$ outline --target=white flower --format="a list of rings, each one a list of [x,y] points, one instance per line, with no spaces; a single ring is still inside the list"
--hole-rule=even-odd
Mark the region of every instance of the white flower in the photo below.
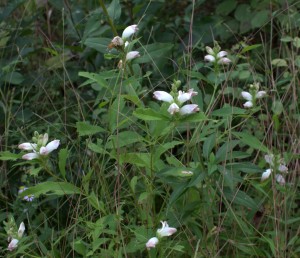
[[[122,38],[125,39],[129,38],[130,37],[136,32],[138,31],[138,26],[136,25],[131,25],[126,28],[124,30],[122,34]]]
[[[215,62],[215,60],[216,60],[214,56],[210,55],[206,55],[204,58],[205,61],[211,62]]]
[[[12,239],[8,246],[8,250],[11,251],[12,251],[17,248],[17,243],[18,245],[19,240],[15,239]]]
[[[267,169],[262,175],[261,180],[262,181],[266,180],[267,179],[268,179],[271,174],[272,170],[271,169]]]
[[[198,94],[198,93],[193,90],[194,89],[189,89],[188,92],[180,91],[178,91],[178,96],[177,98],[178,100],[181,104],[189,100],[191,100],[192,96],[194,96]]]
[[[185,115],[189,114],[194,113],[200,110],[197,104],[189,104],[187,105],[183,105],[185,106],[181,107],[179,111],[181,115]]]
[[[164,91],[156,91],[153,93],[154,95],[153,97],[158,100],[171,103],[174,101],[173,97],[168,93]]]
[[[223,51],[217,52],[216,48],[215,50],[210,47],[206,46],[206,50],[208,54],[209,55],[205,55],[204,60],[209,62],[221,64],[227,64],[231,63],[231,60],[225,56],[229,53],[225,52],[227,51]]]
[[[259,99],[265,97],[267,95],[266,91],[258,91],[256,94],[256,99]]]
[[[25,230],[25,226],[24,222],[21,222],[21,223],[18,230],[18,236],[20,239],[23,235]]]
[[[168,111],[171,115],[173,115],[178,112],[179,112],[180,109],[179,108],[177,104],[175,103],[173,103],[169,106]]]
[[[37,144],[33,143],[23,143],[19,145],[18,148],[22,150],[35,150],[37,148]]]
[[[124,43],[123,39],[121,37],[117,36],[113,38],[111,42],[114,47],[118,47],[123,45]]]
[[[22,158],[26,160],[32,160],[40,157],[40,155],[47,155],[54,150],[57,149],[60,143],[60,140],[54,140],[50,142],[46,145],[46,144],[48,140],[48,134],[44,134],[41,140],[39,140],[39,144],[33,143],[22,143],[17,147],[23,150],[28,150],[33,151],[33,152],[23,155]],[[39,147],[41,148],[37,147],[41,144],[44,146]]]
[[[246,100],[248,101],[243,104],[243,105],[245,108],[249,108],[253,107],[253,95],[249,92],[243,91],[241,94],[242,97]],[[266,92],[264,91],[259,91],[257,92],[256,92],[254,96],[255,96],[255,99],[259,99],[264,97],[265,95],[266,97]]]
[[[44,146],[40,148],[40,154],[43,155],[47,155],[54,150],[57,149],[60,143],[60,140],[54,140],[50,142],[44,147]]]
[[[29,202],[32,202],[34,199],[34,195],[32,194],[26,196],[25,195],[23,199]],[[18,192],[20,194],[29,188],[23,186],[21,187],[20,188]]]
[[[162,225],[162,228],[157,230],[157,233],[159,237],[170,236],[176,232],[178,230],[175,228],[169,227],[169,226],[166,221],[161,221]]]
[[[285,181],[284,177],[280,174],[276,174],[276,176],[275,177],[277,182],[281,185],[285,185]]]
[[[155,248],[159,241],[157,237],[153,237],[151,238],[150,238],[146,244],[147,249],[150,250],[151,248]]]
[[[127,61],[131,60],[140,56],[139,52],[137,51],[131,51],[126,54],[126,59]]]
[[[282,173],[288,173],[288,169],[284,164],[280,164],[278,168],[278,170]]]

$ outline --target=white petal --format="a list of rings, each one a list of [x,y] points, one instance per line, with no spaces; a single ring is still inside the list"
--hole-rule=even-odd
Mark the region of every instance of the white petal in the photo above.
[[[266,171],[262,173],[261,181],[263,181],[267,179],[268,179],[271,174],[272,170],[271,169],[267,169]]]
[[[124,43],[123,39],[121,37],[117,36],[113,38],[111,42],[112,43],[114,47],[118,47],[123,45]]]
[[[161,237],[168,236],[170,236],[176,232],[178,230],[175,228],[169,227],[169,226],[166,221],[161,221],[162,225],[162,228],[157,230],[157,234]]]
[[[231,63],[231,60],[228,58],[225,57],[221,58],[218,62],[218,64],[227,64]]]
[[[252,101],[248,101],[242,105],[246,108],[250,108],[254,106],[253,105]]]
[[[168,93],[164,91],[156,91],[153,93],[154,95],[153,97],[158,100],[160,100],[166,102],[172,103],[174,100],[172,96]]]
[[[16,239],[12,239],[8,246],[8,250],[11,251],[13,251],[16,247],[17,249],[17,245],[19,241]]]
[[[189,92],[180,91],[178,92],[178,96],[177,98],[180,103],[183,103],[191,99],[193,95],[194,96],[198,94],[198,93],[194,91],[192,90],[194,89],[190,89],[190,90],[187,91]]]
[[[206,55],[204,58],[205,61],[211,62],[215,62],[215,60],[216,60],[214,56],[210,55]]]
[[[155,248],[159,241],[157,237],[153,237],[151,238],[150,238],[146,244],[146,246],[148,250],[152,248]]]
[[[18,148],[24,150],[36,150],[37,144],[31,143],[23,143],[19,145]]]
[[[39,157],[39,154],[37,153],[29,153],[22,156],[22,158],[26,160],[31,160],[35,159]]]
[[[189,104],[187,105],[186,105],[180,108],[180,114],[185,115],[189,114],[194,113],[200,110],[197,104]]]
[[[252,101],[252,95],[248,92],[243,91],[241,94],[241,96],[245,99],[249,101]]]
[[[227,52],[225,51],[220,51],[217,55],[218,58],[221,58],[227,55]]]
[[[138,31],[138,26],[136,25],[131,25],[126,28],[125,29],[122,34],[122,38],[125,39],[131,37],[134,33]]]
[[[278,168],[278,170],[282,173],[288,173],[288,169],[285,165],[281,164],[280,164]]]
[[[126,59],[127,61],[131,60],[140,56],[139,52],[137,51],[131,51],[126,54]]]
[[[168,111],[171,115],[174,115],[175,113],[179,112],[179,108],[177,104],[175,103],[173,103],[169,106]]]
[[[285,181],[284,177],[282,175],[278,174],[277,173],[275,177],[277,182],[281,185],[285,185],[286,182]]]
[[[18,230],[18,237],[21,238],[22,237],[25,230],[25,226],[24,222],[21,222],[21,223]]]
[[[260,91],[256,93],[256,97],[257,99],[262,98],[267,95],[266,91]]]
[[[48,154],[59,147],[60,141],[61,140],[54,140],[50,142],[44,147],[41,147],[40,150],[40,154],[42,155],[46,155]]]

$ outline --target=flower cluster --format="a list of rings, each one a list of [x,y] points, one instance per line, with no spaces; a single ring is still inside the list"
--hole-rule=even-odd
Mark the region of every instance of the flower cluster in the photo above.
[[[129,61],[140,56],[139,52],[137,51],[126,51],[127,46],[128,48],[129,42],[128,40],[132,37],[133,33],[134,35],[138,30],[138,26],[136,25],[131,25],[124,29],[124,30],[122,34],[122,38],[118,36],[114,37],[111,42],[109,46],[111,48],[115,48],[120,51],[126,53],[125,60],[125,61]],[[120,60],[118,66],[119,68],[123,68],[123,62],[124,61]]]
[[[159,243],[159,239],[163,238],[161,237],[169,236],[173,235],[178,230],[175,228],[169,227],[169,226],[166,221],[161,221],[162,225],[162,228],[157,230],[157,236],[149,239],[146,244],[146,247],[149,251],[151,248],[155,248],[158,243]]]
[[[36,132],[35,131],[33,139],[32,137],[33,143],[28,143],[30,142],[23,143],[18,146],[19,149],[29,151],[33,151],[22,156],[23,159],[28,160],[36,159],[41,157],[42,156],[46,156],[54,150],[58,148],[60,143],[60,140],[54,140],[50,142],[47,145],[48,139],[48,135],[46,132],[44,135],[40,135]]]
[[[264,91],[259,91],[259,83],[253,83],[255,84],[250,84],[249,91],[250,92],[243,91],[241,94],[243,98],[247,100],[243,105],[245,108],[251,108],[256,106],[256,99],[259,99],[264,97],[265,95],[266,97],[266,92]]]
[[[5,225],[5,229],[8,236],[8,242],[9,242],[7,250],[12,251],[17,248],[19,240],[22,238],[25,231],[25,226],[24,222],[20,222],[22,223],[19,225],[18,231],[17,229],[15,221],[12,217],[8,222],[4,222]]]
[[[277,182],[281,185],[285,185],[285,179],[283,175],[281,174],[286,174],[288,173],[288,169],[285,164],[283,160],[279,157],[276,157],[272,154],[268,154],[270,155],[265,155],[265,161],[272,167],[263,172],[261,179],[261,181],[263,181],[269,178],[273,170],[280,172],[281,173],[275,174],[275,178]]]
[[[23,199],[28,202],[32,202],[34,199],[34,195],[32,194],[31,194],[24,196],[24,197]],[[26,188],[28,187],[23,186],[22,185],[19,189],[18,194],[20,194],[29,188]]]
[[[192,89],[190,89],[186,92],[182,91],[178,91],[178,93],[176,93],[176,97],[175,100],[171,94],[164,91],[155,91],[153,97],[158,100],[170,103],[170,105],[168,109],[168,112],[172,115],[176,114],[174,113],[180,113],[178,114],[185,115],[190,114],[199,111],[199,108],[197,104],[193,104],[181,105],[185,102],[191,100],[192,97],[199,94]]]
[[[226,57],[228,53],[225,51],[221,51],[220,47],[217,45],[213,48],[206,46],[206,50],[208,54],[209,55],[205,55],[204,60],[215,64],[222,64],[222,65],[231,63],[231,61],[230,59]]]

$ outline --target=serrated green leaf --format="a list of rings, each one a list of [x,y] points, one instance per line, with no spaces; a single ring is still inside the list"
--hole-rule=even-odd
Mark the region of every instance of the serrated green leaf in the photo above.
[[[169,121],[169,118],[162,114],[157,112],[152,109],[148,108],[137,108],[133,113],[133,115],[142,120],[147,121],[158,121],[160,120],[165,121]]]
[[[49,181],[41,183],[27,189],[20,194],[19,193],[20,198],[22,198],[27,195],[33,194],[37,199],[41,194],[49,195],[56,195],[60,196],[74,194],[79,194],[82,192],[79,188],[72,184],[67,182],[56,182]]]
[[[12,153],[8,151],[2,151],[4,152],[0,152],[0,160],[12,160],[14,161],[22,157],[22,154],[20,153],[18,154]]]
[[[105,132],[105,130],[101,127],[96,125],[92,125],[88,122],[77,122],[76,124],[77,132],[79,135],[80,136],[89,136],[98,133]]]

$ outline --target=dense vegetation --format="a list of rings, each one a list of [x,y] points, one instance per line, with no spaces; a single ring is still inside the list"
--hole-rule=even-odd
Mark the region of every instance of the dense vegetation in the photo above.
[[[0,178],[0,257],[147,257],[300,257],[299,224],[300,210],[299,181],[299,131],[300,1],[262,0],[241,1],[237,0],[210,1],[206,0],[157,1],[129,0],[98,1],[52,0],[9,0],[0,2],[0,96],[1,169]]]

